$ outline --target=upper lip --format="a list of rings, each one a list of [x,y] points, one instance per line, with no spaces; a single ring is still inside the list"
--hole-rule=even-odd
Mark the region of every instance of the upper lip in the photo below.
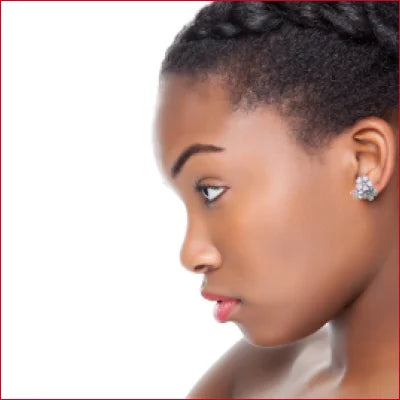
[[[201,290],[201,294],[205,299],[213,301],[222,301],[237,300],[241,300],[237,298],[236,298],[219,295],[203,290]]]

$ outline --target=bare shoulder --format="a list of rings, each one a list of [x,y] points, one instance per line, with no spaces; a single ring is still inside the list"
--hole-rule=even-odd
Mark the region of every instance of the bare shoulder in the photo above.
[[[238,383],[244,383],[246,386],[247,377],[254,379],[255,376],[265,377],[272,367],[275,369],[284,364],[293,351],[290,347],[280,348],[265,348],[252,345],[243,338],[239,340],[230,348],[209,368],[192,389],[186,398],[208,398],[231,397],[236,389]]]
[[[271,347],[259,347],[249,343],[243,338],[239,340],[231,347],[208,369],[191,390],[186,398],[219,398],[248,397],[264,392],[268,392],[268,385],[274,385],[281,380],[296,358],[305,345],[314,343],[326,335],[326,328],[314,334],[302,344],[296,343],[283,346]]]

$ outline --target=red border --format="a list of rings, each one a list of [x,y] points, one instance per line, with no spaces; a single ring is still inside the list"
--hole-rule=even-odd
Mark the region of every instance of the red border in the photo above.
[[[1,78],[1,28],[0,31],[0,225],[1,223],[1,213],[2,209],[1,196],[1,155],[2,157],[1,148]],[[0,230],[0,357],[1,355],[1,287],[1,227]],[[111,398],[95,399],[88,398],[82,399],[66,399],[64,398],[50,399],[45,400],[136,400],[139,398],[125,399],[109,399]],[[1,3],[8,1],[38,1],[36,0],[0,0],[0,28],[1,26]],[[1,358],[0,361],[0,400],[12,400],[1,397]],[[323,0],[298,0],[298,2],[319,2]],[[42,1],[83,1],[81,0],[39,0]],[[400,199],[400,181],[398,178],[398,193]],[[399,309],[398,327],[400,332],[400,307]],[[86,1],[115,1],[113,0],[83,0]],[[400,152],[400,142],[398,139],[398,155]],[[399,208],[399,213],[398,226],[400,226],[400,205]],[[400,267],[400,250],[398,256],[398,263]],[[364,0],[351,0],[358,2],[367,2]],[[399,361],[399,382],[400,380],[400,359]],[[398,2],[399,10],[400,12],[400,5],[399,0],[394,0]],[[149,0],[152,1],[169,1],[167,0]],[[398,282],[399,290],[400,288],[400,279],[399,277]],[[136,1],[134,0],[117,0],[120,1]],[[11,399],[14,400],[30,400],[28,399]],[[399,104],[400,102],[400,89],[399,91]],[[394,1],[392,0],[379,0],[382,1]],[[399,337],[399,348],[400,346],[400,335]],[[190,0],[193,1],[203,1],[201,0]],[[272,1],[281,1],[279,0],[269,0]],[[183,2],[188,0],[179,0]],[[226,0],[217,0],[221,2]],[[232,0],[236,2],[241,0]],[[400,24],[400,15],[399,17],[399,26]],[[399,304],[400,302],[400,293],[399,295]],[[400,399],[400,390],[398,398]],[[208,398],[213,399],[217,400],[217,398]],[[399,75],[399,82],[400,80],[400,73]],[[399,130],[398,132],[398,138],[399,136]],[[289,397],[284,399],[290,399]]]

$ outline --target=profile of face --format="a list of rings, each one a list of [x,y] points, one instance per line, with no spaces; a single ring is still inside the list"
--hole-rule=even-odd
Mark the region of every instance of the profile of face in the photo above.
[[[258,346],[278,346],[301,339],[317,330],[333,317],[361,291],[371,277],[380,261],[376,255],[381,251],[374,237],[377,227],[367,215],[373,203],[354,199],[349,193],[354,188],[357,175],[357,163],[351,135],[339,135],[328,147],[314,155],[307,154],[293,139],[288,122],[272,107],[263,106],[251,111],[231,111],[227,90],[210,80],[195,83],[181,77],[171,75],[164,79],[160,88],[154,135],[155,151],[162,175],[182,200],[187,210],[187,227],[180,254],[182,265],[196,273],[204,274],[203,288],[209,292],[241,299],[240,304],[230,318],[241,330],[248,341]],[[171,169],[182,152],[193,144],[209,145],[208,149],[221,149],[194,153],[172,174]]]

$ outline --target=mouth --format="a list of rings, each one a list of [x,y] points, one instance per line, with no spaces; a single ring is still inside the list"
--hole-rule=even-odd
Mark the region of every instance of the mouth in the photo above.
[[[234,311],[236,311],[240,306],[241,301],[237,299],[232,299],[234,300],[221,301],[223,300],[218,300],[214,308],[214,316],[218,322],[223,323],[223,322],[227,322],[230,318]]]
[[[232,297],[221,295],[220,295],[202,290],[201,293],[202,297],[203,297],[208,300],[213,301],[222,302],[231,301],[235,300],[234,301],[242,302],[243,301],[239,298]]]
[[[206,290],[201,290],[201,295],[206,299],[212,301],[216,301],[214,309],[214,316],[218,322],[226,322],[230,317],[234,311],[238,309],[242,302],[241,298],[230,297],[209,292],[205,291]]]
[[[238,298],[233,298],[230,300],[235,300],[239,303],[242,303],[242,300]],[[222,301],[224,300],[217,300],[218,305],[219,304],[225,301],[226,300]]]

